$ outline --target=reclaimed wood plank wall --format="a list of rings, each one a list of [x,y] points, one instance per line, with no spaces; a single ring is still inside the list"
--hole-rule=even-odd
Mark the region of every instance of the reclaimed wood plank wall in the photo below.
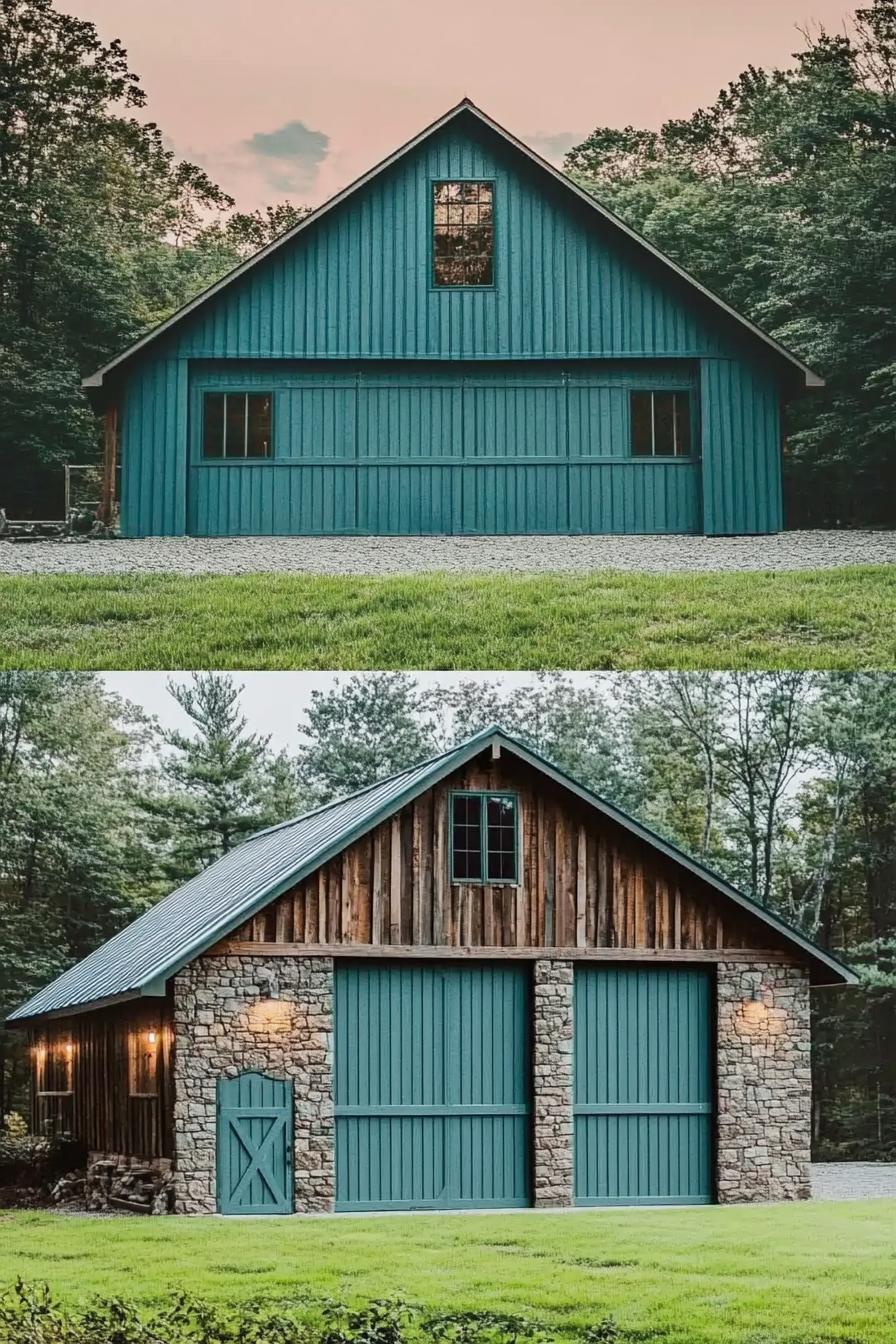
[[[610,820],[597,819],[589,807],[531,770],[506,758],[472,765],[430,790],[286,893],[231,935],[230,943],[278,943],[319,945],[540,947],[689,949],[766,948],[775,944],[768,928],[722,903],[709,886],[690,876]],[[521,826],[520,882],[516,885],[462,884],[449,882],[449,793],[455,788],[514,791],[518,794]]]
[[[36,1133],[52,1130],[71,1134],[92,1150],[146,1157],[169,1157],[173,1155],[172,1037],[170,1005],[164,1000],[147,1000],[49,1021],[31,1033],[33,1125]],[[131,1095],[131,1053],[151,1030],[156,1032],[155,1063],[156,1095]]]

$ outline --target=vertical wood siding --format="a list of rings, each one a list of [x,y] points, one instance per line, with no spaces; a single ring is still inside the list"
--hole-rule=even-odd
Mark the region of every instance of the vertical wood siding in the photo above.
[[[335,1082],[337,1209],[516,1206],[529,1203],[529,1085],[528,978],[525,968],[503,966],[337,965],[335,1003]]]
[[[170,1006],[163,1000],[148,1000],[53,1020],[31,1033],[32,1063],[32,1121],[36,1133],[48,1127],[71,1134],[92,1150],[146,1157],[173,1157],[173,1099],[171,1063],[172,1040]],[[135,1039],[151,1028],[158,1033],[157,1095],[153,1096],[130,1096],[129,1056]],[[42,1091],[50,1074],[54,1092],[68,1044],[71,1048],[71,1089],[68,1095],[47,1095]]]
[[[574,1141],[575,1198],[578,1204],[705,1203],[712,1199],[711,982],[705,970],[584,967],[576,970],[574,1018]]]
[[[703,526],[706,534],[759,534],[777,531],[784,525],[781,486],[781,395],[769,370],[746,361],[707,359],[701,365],[701,416],[703,427]]]
[[[779,394],[768,375],[757,373],[726,318],[590,212],[518,160],[488,131],[456,122],[212,300],[134,363],[124,390],[122,520],[127,535],[176,534],[387,532],[699,532],[699,463],[623,463],[627,448],[612,371],[590,370],[582,387],[575,361],[627,361],[631,378],[648,377],[648,361],[675,360],[690,378],[690,361],[704,360],[702,447],[711,509],[708,531],[773,531],[780,519],[778,435],[769,418]],[[187,388],[190,370],[204,361],[336,361],[332,386],[276,400],[289,459],[275,463],[191,467],[187,520]],[[495,286],[480,291],[435,289],[430,282],[430,193],[433,178],[488,177],[496,183]],[[350,361],[406,361],[396,372],[406,380],[412,361],[475,363],[514,361],[515,388],[368,387],[362,404],[352,400]],[[527,364],[563,360],[571,379],[561,404],[555,389],[525,385]],[[513,459],[469,470],[469,456]],[[466,463],[449,469],[445,448]]]
[[[637,386],[667,387],[692,393],[697,421],[696,368],[686,361],[665,361],[634,370],[614,362],[570,372],[553,365],[502,366],[496,371],[473,365],[366,369],[348,365],[256,369],[244,363],[203,367],[192,380],[188,531],[198,535],[337,533],[693,532],[699,529],[699,462],[694,458],[658,462],[630,456],[630,393]],[[202,397],[210,391],[262,387],[273,392],[274,458],[255,463],[201,460]]]
[[[473,763],[426,793],[269,906],[234,933],[232,942],[519,948],[557,947],[698,950],[771,947],[774,936],[746,913],[727,908],[696,878],[685,878],[681,871],[612,822],[596,820],[592,811],[521,764],[511,765],[505,760]],[[457,789],[516,791],[521,822],[520,879],[518,885],[464,884],[448,882],[448,795]]]

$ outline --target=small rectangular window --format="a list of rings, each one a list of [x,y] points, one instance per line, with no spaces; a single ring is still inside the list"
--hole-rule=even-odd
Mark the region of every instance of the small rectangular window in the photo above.
[[[36,1063],[35,1074],[35,1090],[40,1095],[58,1096],[71,1094],[73,1087],[73,1066],[74,1046],[70,1040],[44,1037],[35,1044]]]
[[[490,286],[494,283],[494,244],[493,183],[486,181],[441,181],[433,184],[433,284],[439,287]]]
[[[472,792],[452,794],[451,822],[452,826],[452,863],[451,880],[457,882],[482,882],[498,884],[515,883],[518,879],[518,832],[516,799],[513,795]]]
[[[265,458],[271,456],[272,440],[272,395],[268,393],[205,393],[203,409],[203,457],[208,459],[233,458]]]
[[[453,797],[452,825],[453,878],[457,881],[482,881],[482,833],[481,800],[479,795],[459,794]]]
[[[631,451],[634,456],[691,456],[690,394],[686,392],[653,392],[640,391],[631,393]]]
[[[128,1045],[129,1095],[139,1097],[155,1097],[158,1092],[158,1070],[160,1031],[157,1025],[130,1030]]]

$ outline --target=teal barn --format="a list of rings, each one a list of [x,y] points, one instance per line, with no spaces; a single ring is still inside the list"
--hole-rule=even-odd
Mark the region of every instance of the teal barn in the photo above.
[[[699,533],[713,535],[773,533],[782,527],[782,405],[822,380],[799,359],[717,297],[466,99],[397,151],[84,381],[89,397],[106,422],[106,503],[120,474],[120,520],[125,536],[196,535]]]
[[[853,971],[713,872],[500,729],[491,727],[442,754],[247,839],[162,900],[10,1015],[9,1024],[31,1033],[34,1132],[60,1126],[88,1148],[91,1197],[130,1200],[148,1190],[159,1211],[232,1214],[710,1203],[807,1198],[811,1128],[810,997],[813,987],[855,984]]]

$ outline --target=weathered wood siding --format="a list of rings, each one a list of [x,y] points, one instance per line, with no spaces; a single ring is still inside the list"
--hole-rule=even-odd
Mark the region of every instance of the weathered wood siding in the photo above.
[[[151,999],[48,1021],[31,1032],[33,1126],[36,1133],[49,1129],[71,1134],[92,1150],[146,1157],[172,1157],[173,1102],[171,1064],[172,1039],[170,1006],[165,1000]],[[156,1095],[131,1095],[131,1052],[148,1030],[157,1032]],[[64,1085],[70,1057],[70,1089]]]
[[[571,948],[715,950],[774,947],[773,935],[749,916],[722,906],[710,888],[684,873],[612,822],[596,820],[592,810],[559,787],[551,786],[529,768],[504,759],[485,765],[473,765],[442,783],[343,852],[236,931],[228,942],[422,947]],[[455,884],[449,881],[448,794],[458,788],[516,791],[521,824],[521,879],[518,885]]]

